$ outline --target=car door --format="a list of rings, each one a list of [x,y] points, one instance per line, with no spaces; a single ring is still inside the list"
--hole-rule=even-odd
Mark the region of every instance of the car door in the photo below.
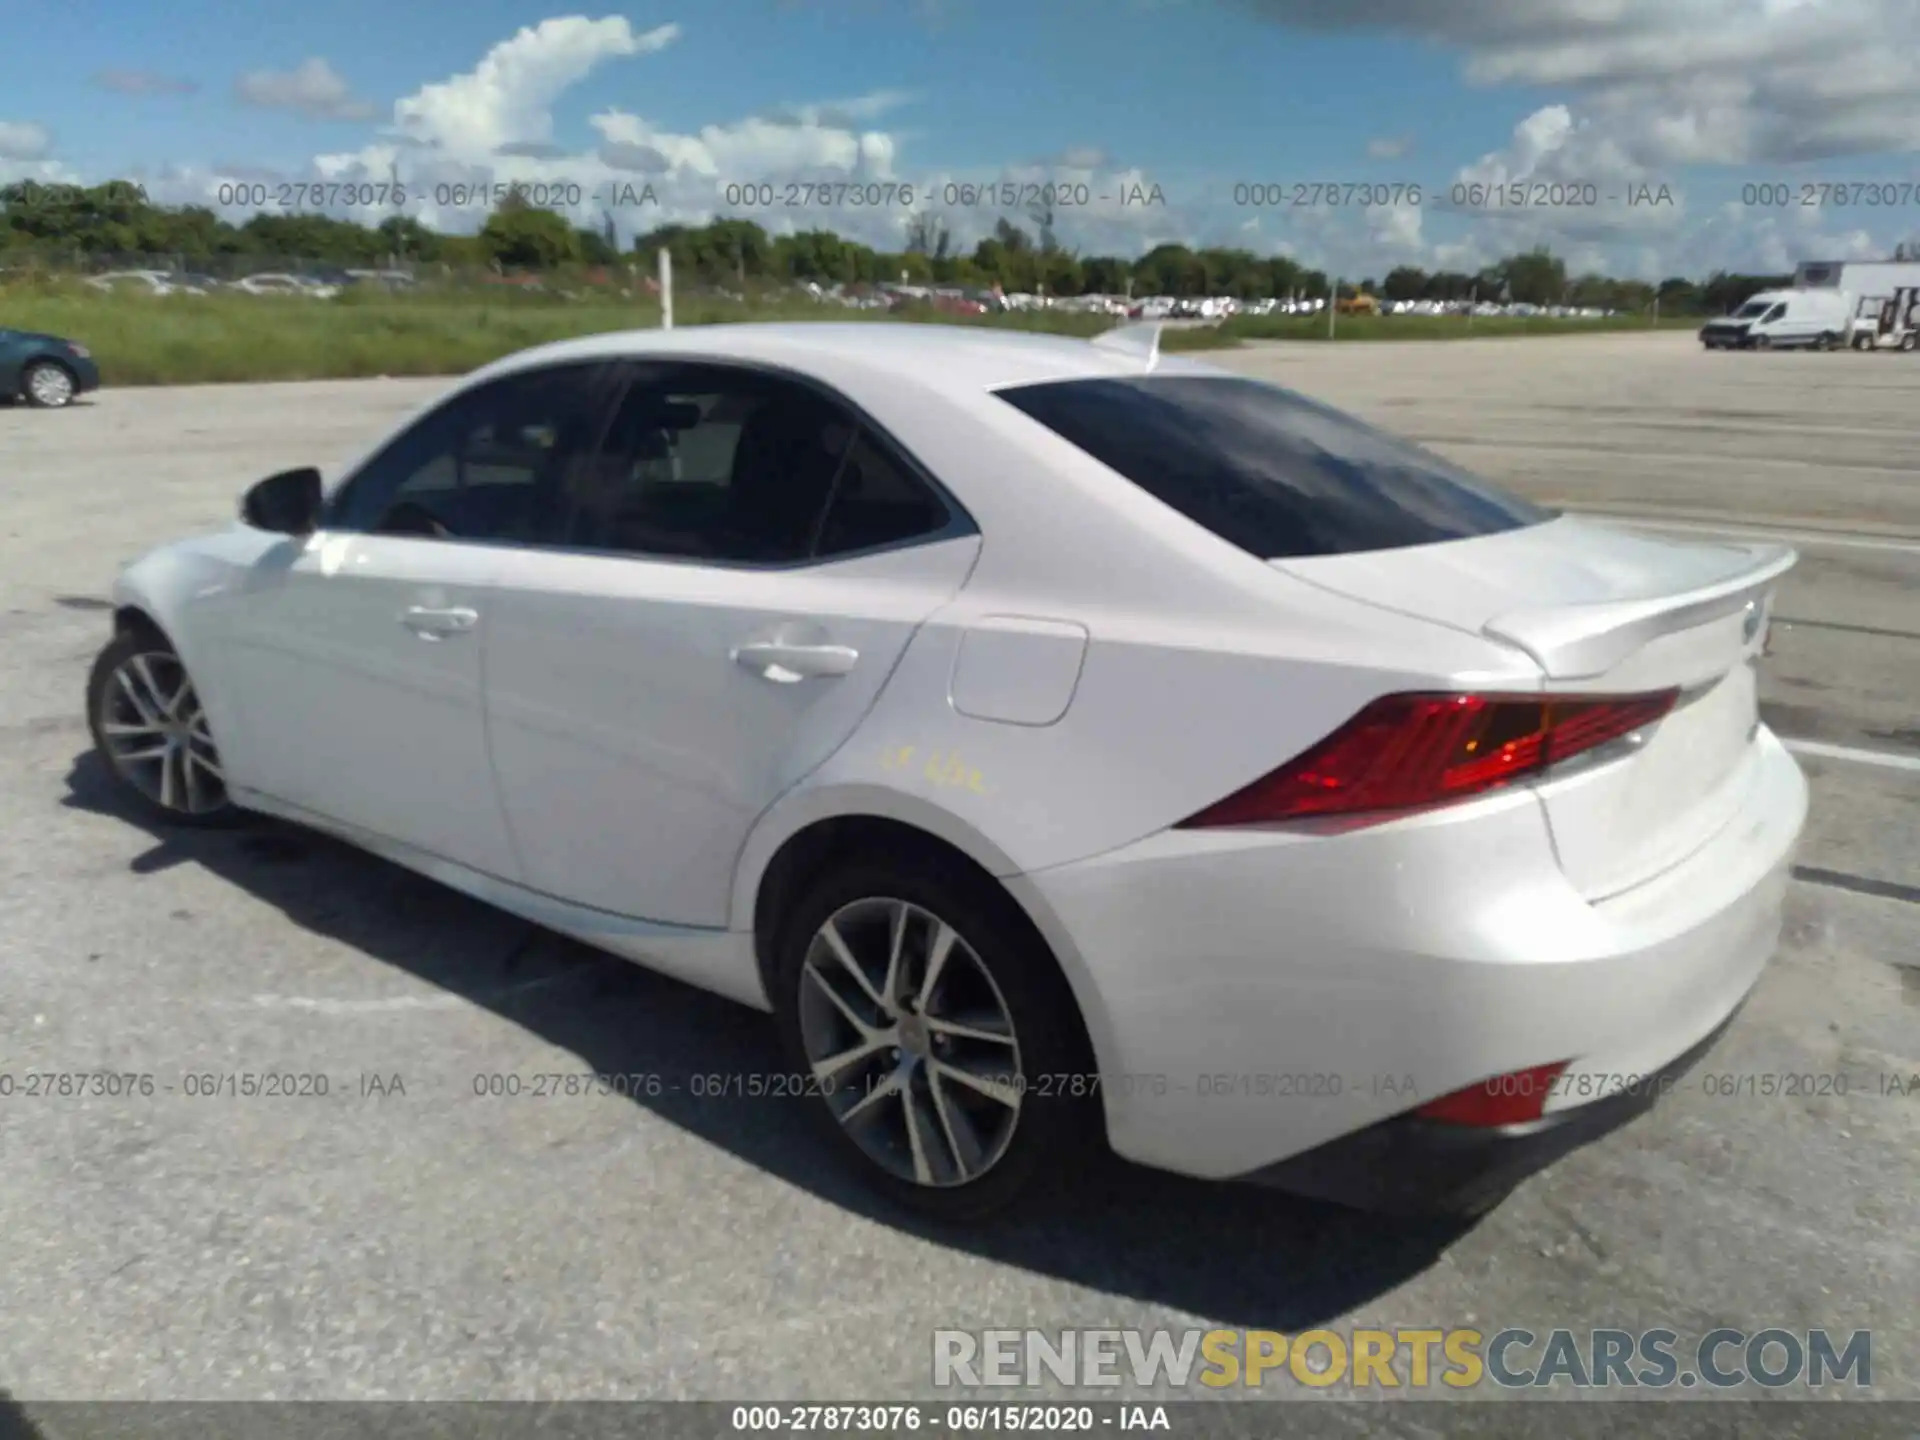
[[[403,431],[332,494],[319,532],[273,550],[252,574],[227,635],[228,668],[241,717],[235,771],[284,804],[495,876],[517,880],[519,867],[489,767],[482,696],[483,656],[496,577],[511,549],[540,533],[567,466],[591,454],[611,396],[611,367],[572,365],[517,373],[459,394]]]
[[[791,379],[727,366],[663,364],[637,367],[595,462],[579,471],[547,545],[506,556],[487,641],[487,707],[494,765],[530,886],[576,903],[653,922],[716,927],[726,924],[734,866],[751,825],[777,797],[830,757],[868,713],[917,626],[956,593],[970,571],[980,540],[963,511],[893,443],[838,400]]]

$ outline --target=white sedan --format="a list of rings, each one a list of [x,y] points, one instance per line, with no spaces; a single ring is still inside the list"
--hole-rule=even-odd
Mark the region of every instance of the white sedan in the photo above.
[[[1093,1144],[1190,1176],[1249,1179],[1370,1208],[1484,1210],[1533,1169],[1642,1111],[1728,1024],[1771,956],[1808,788],[1757,712],[1755,670],[1789,549],[1661,540],[1542,510],[1299,394],[1156,352],[1155,327],[1126,327],[1094,342],[915,324],[724,325],[600,336],[529,350],[474,373],[325,488],[314,469],[257,483],[232,529],[160,548],[125,570],[87,703],[98,748],[132,802],[159,819],[218,824],[255,811],[327,830],[492,904],[775,1015],[793,1067],[780,1078],[875,1184],[904,1201],[965,1217],[1035,1197]]]

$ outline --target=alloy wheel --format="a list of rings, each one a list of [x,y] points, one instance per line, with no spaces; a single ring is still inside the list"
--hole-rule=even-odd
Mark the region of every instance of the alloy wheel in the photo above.
[[[146,651],[130,654],[115,667],[101,693],[98,729],[111,764],[122,778],[163,809],[185,815],[208,815],[229,804],[224,775],[205,714],[180,658],[166,651]]]
[[[981,1178],[1004,1157],[1018,1123],[1024,1090],[1020,1049],[1007,1002],[982,961],[952,925],[919,906],[898,899],[870,897],[842,906],[816,930],[802,967],[798,1005],[799,1030],[807,1061],[833,1115],[868,1158],[895,1177],[924,1187],[955,1188]]]
[[[41,363],[30,368],[27,378],[27,387],[30,398],[37,404],[51,408],[64,407],[71,399],[74,392],[73,378],[65,369],[55,364]]]

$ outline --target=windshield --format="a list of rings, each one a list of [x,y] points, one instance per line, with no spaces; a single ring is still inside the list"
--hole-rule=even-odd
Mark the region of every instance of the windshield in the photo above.
[[[1766,313],[1769,307],[1769,302],[1761,301],[1750,301],[1734,313],[1733,319],[1754,319]]]
[[[1289,390],[1239,376],[1167,376],[1040,383],[1002,390],[1003,399],[1217,536],[1266,560],[1379,550],[1489,534],[1542,522],[1557,513],[1515,497],[1413,444]]]

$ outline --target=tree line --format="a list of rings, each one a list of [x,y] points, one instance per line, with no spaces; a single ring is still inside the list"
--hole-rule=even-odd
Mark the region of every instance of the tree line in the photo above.
[[[1084,255],[1058,242],[1050,212],[999,219],[993,231],[970,248],[957,246],[944,222],[928,212],[913,217],[900,252],[880,250],[823,228],[775,236],[753,221],[728,217],[701,226],[661,225],[621,246],[610,214],[599,227],[585,227],[510,193],[473,235],[448,235],[399,214],[370,225],[317,213],[254,215],[236,224],[205,205],[153,205],[138,184],[118,181],[90,187],[21,182],[0,187],[0,267],[42,259],[55,263],[133,255],[168,255],[185,268],[241,257],[344,267],[375,267],[395,262],[515,271],[632,264],[653,268],[662,249],[672,252],[676,275],[698,284],[744,288],[798,282],[850,285],[895,282],[1002,289],[1008,293],[1227,296],[1248,300],[1326,295],[1331,277],[1285,256],[1261,256],[1245,249],[1162,244],[1137,257]],[[1430,272],[1409,265],[1337,282],[1342,297],[1361,291],[1389,301],[1507,301],[1541,306],[1568,305],[1638,312],[1723,313],[1756,291],[1790,283],[1790,277],[1715,273],[1703,280],[1675,276],[1656,284],[1592,274],[1569,274],[1564,259],[1539,249],[1507,257],[1474,273]]]

